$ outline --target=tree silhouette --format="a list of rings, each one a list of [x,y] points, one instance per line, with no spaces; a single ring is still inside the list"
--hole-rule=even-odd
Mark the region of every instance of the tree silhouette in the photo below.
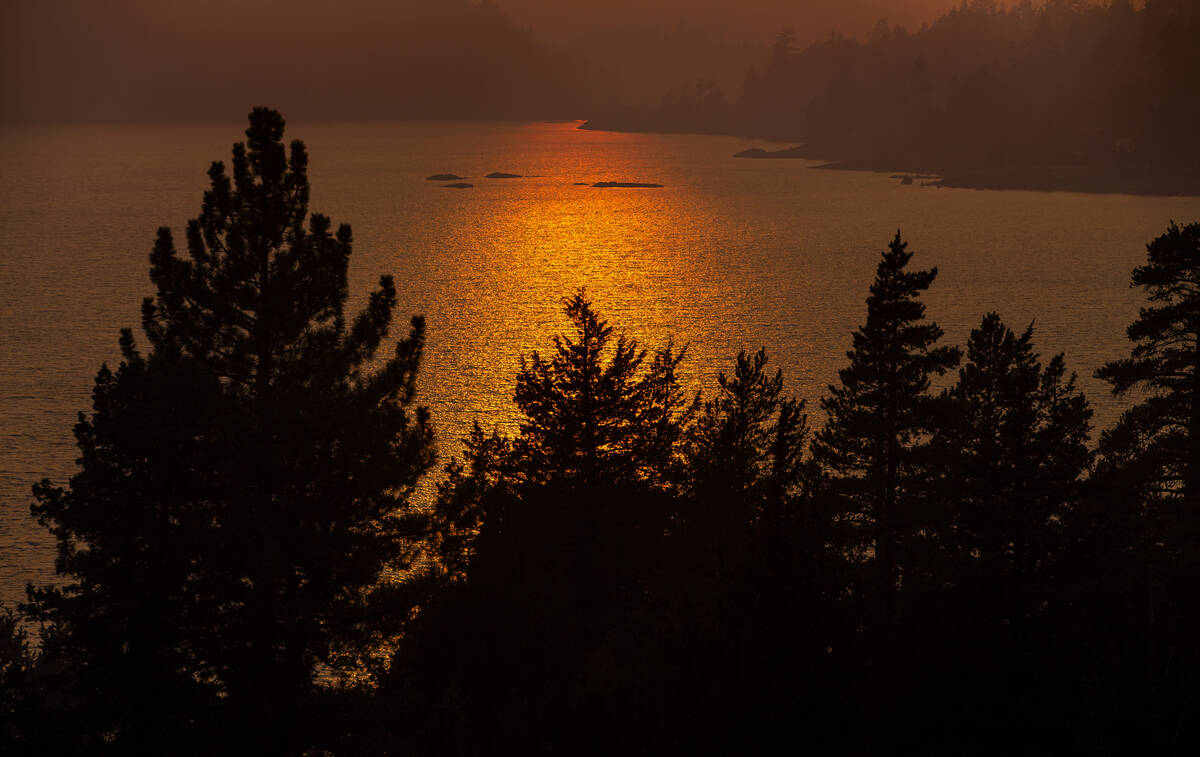
[[[1091,459],[1087,444],[1091,411],[1075,385],[1075,376],[1067,376],[1063,355],[1056,355],[1043,367],[1032,347],[1032,326],[1018,336],[1005,326],[997,314],[989,313],[969,336],[966,364],[960,369],[958,382],[946,395],[949,401],[936,443],[945,465],[946,497],[952,504],[946,520],[953,525],[952,545],[960,561],[953,572],[962,579],[970,576],[981,583],[974,587],[994,600],[1007,597],[1009,607],[1004,616],[1016,630],[1044,598],[1046,570],[1064,546],[1064,530],[1081,495],[1081,479]],[[1040,577],[1042,595],[1032,591],[1031,583]]]
[[[1200,681],[1200,651],[1194,641],[1200,630],[1200,609],[1194,589],[1200,574],[1200,222],[1181,226],[1171,223],[1165,233],[1148,243],[1146,263],[1133,270],[1131,285],[1143,288],[1150,303],[1126,331],[1134,345],[1130,357],[1108,363],[1095,374],[1109,382],[1118,396],[1136,392],[1141,401],[1124,413],[1117,425],[1101,436],[1093,519],[1113,564],[1098,559],[1097,571],[1122,592],[1107,601],[1097,598],[1093,616],[1122,630],[1131,643],[1119,650],[1107,650],[1114,665],[1121,668],[1121,686],[1104,693],[1131,714],[1125,733],[1109,731],[1114,740],[1129,739],[1125,744],[1154,744],[1162,751],[1177,751],[1200,738],[1196,692]]]
[[[363,311],[348,323],[344,314],[351,235],[348,225],[331,234],[328,218],[308,212],[307,156],[302,142],[283,146],[284,121],[277,112],[257,107],[250,115],[247,142],[234,145],[232,182],[219,161],[212,165],[199,217],[187,224],[188,258],[177,258],[170,229],[160,228],[150,264],[157,295],[143,304],[143,325],[153,351],[143,359],[128,332],[122,336],[123,363],[115,374],[103,368],[97,378],[94,412],[76,427],[82,466],[67,490],[40,484],[34,512],[59,540],[58,571],[70,581],[64,587],[38,589],[31,597],[34,614],[49,625],[45,647],[75,673],[85,736],[158,753],[225,741],[233,728],[246,749],[259,753],[296,753],[306,746],[300,713],[316,691],[317,668],[348,669],[395,628],[397,592],[380,582],[385,571],[408,568],[425,525],[407,505],[412,488],[433,460],[427,410],[412,407],[425,326],[419,317],[388,359],[376,362],[398,300],[394,283],[385,275]],[[177,743],[190,727],[197,741]],[[223,720],[204,719],[219,709]]]
[[[847,354],[850,364],[839,371],[841,386],[831,386],[822,406],[828,417],[827,425],[816,435],[812,448],[815,461],[827,470],[840,503],[841,519],[853,534],[846,546],[853,555],[869,554],[876,573],[874,588],[885,623],[892,611],[892,598],[899,585],[923,521],[921,495],[927,477],[921,454],[935,423],[936,398],[928,394],[931,378],[953,368],[961,358],[958,348],[934,346],[944,332],[934,323],[924,321],[924,306],[917,298],[935,279],[938,269],[910,272],[905,269],[912,256],[898,233],[880,259],[868,299],[866,323],[853,333],[853,347]]]
[[[759,546],[776,562],[791,545],[785,544],[786,535],[793,535],[790,520],[797,516],[792,506],[813,474],[804,454],[808,433],[804,402],[782,396],[783,373],[768,374],[765,349],[751,356],[744,352],[738,355],[732,375],[718,374],[716,397],[706,402],[686,435],[684,447],[687,468],[680,514],[681,538],[706,567],[692,566],[695,577],[708,573],[711,581],[729,580],[746,567],[752,536],[762,536]],[[702,592],[719,600],[720,593],[711,583]]]
[[[1116,429],[1106,433],[1100,447],[1134,453],[1135,462],[1143,468],[1151,494],[1166,508],[1169,521],[1162,536],[1177,548],[1195,549],[1200,528],[1200,222],[1180,227],[1172,223],[1166,232],[1147,245],[1147,263],[1133,270],[1131,285],[1143,288],[1152,305],[1141,309],[1137,320],[1128,327],[1128,337],[1135,343],[1130,357],[1110,362],[1097,371],[1097,377],[1107,380],[1119,396],[1137,388],[1146,394],[1143,400],[1124,414]]]
[[[1043,365],[1034,350],[1032,325],[1018,336],[996,314],[989,312],[969,336],[966,361],[955,385],[944,393],[945,405],[930,451],[936,466],[936,517],[929,526],[937,532],[940,559],[917,626],[925,643],[927,666],[933,670],[925,700],[963,706],[959,726],[964,733],[995,731],[989,739],[1005,752],[1023,752],[1055,743],[1061,733],[1065,681],[1070,681],[1069,650],[1060,641],[1064,613],[1076,600],[1072,563],[1079,539],[1080,510],[1091,454],[1086,443],[1091,412],[1059,354]],[[988,686],[956,691],[956,682],[966,675],[988,681]],[[1023,729],[996,729],[997,721],[1026,723]]]
[[[473,431],[463,461],[450,463],[433,522],[440,559],[450,585],[419,618],[417,631],[402,646],[393,666],[393,685],[421,693],[397,705],[397,711],[425,713],[418,720],[436,722],[446,741],[464,739],[482,749],[499,737],[510,743],[549,743],[603,752],[608,739],[597,734],[582,748],[578,740],[593,707],[627,707],[612,691],[632,692],[628,677],[642,675],[639,668],[605,663],[615,655],[639,660],[647,647],[645,619],[673,510],[679,442],[693,406],[683,397],[675,372],[684,354],[668,346],[652,352],[612,329],[581,290],[562,303],[570,328],[553,339],[550,354],[535,352],[522,359],[513,397],[522,417],[514,437]],[[439,749],[463,750],[459,742]]]
[[[622,334],[613,343],[611,326],[599,318],[582,290],[564,302],[564,310],[574,329],[574,336],[555,335],[553,353],[545,358],[536,351],[523,360],[517,376],[514,400],[523,417],[514,448],[521,477],[529,483],[565,483],[577,487],[635,481],[663,485],[681,426],[679,413],[684,403],[674,371],[685,354],[668,345],[654,354],[647,365],[648,352]]]

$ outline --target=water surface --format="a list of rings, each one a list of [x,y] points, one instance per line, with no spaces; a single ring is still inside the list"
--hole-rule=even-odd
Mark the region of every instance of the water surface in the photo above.
[[[1035,321],[1037,346],[1044,355],[1063,351],[1097,409],[1097,426],[1110,425],[1122,407],[1090,375],[1101,364],[1128,351],[1123,329],[1135,315],[1141,295],[1128,287],[1129,271],[1144,259],[1145,245],[1173,220],[1200,220],[1200,199],[938,189],[904,186],[882,174],[812,170],[806,160],[740,160],[729,157],[752,143],[729,137],[618,134],[577,130],[573,124],[450,124],[289,124],[288,137],[307,141],[313,208],[355,228],[350,291],[357,307],[382,273],[395,273],[403,314],[424,313],[429,331],[420,391],[433,413],[443,456],[452,454],[474,418],[486,425],[511,423],[513,376],[522,352],[547,347],[549,336],[564,325],[558,301],[583,285],[611,323],[653,347],[672,339],[690,346],[685,378],[692,386],[708,386],[739,350],[766,346],[819,425],[818,398],[844,361],[879,254],[899,227],[915,252],[914,266],[938,266],[939,276],[926,299],[929,315],[959,344],[986,311],[997,310],[1015,329]],[[116,362],[118,329],[139,324],[140,299],[151,293],[147,262],[158,225],[170,225],[181,242],[184,223],[197,213],[210,161],[227,157],[244,124],[0,129],[0,414],[0,600],[20,600],[24,583],[52,577],[52,543],[28,514],[30,484],[43,476],[65,483],[76,458],[71,429],[78,412],[89,408],[92,377],[102,362]],[[443,171],[471,177],[472,189],[449,190],[423,178]],[[608,180],[661,183],[661,189],[598,189],[576,184]],[[484,180],[493,170],[522,174],[522,179]]]

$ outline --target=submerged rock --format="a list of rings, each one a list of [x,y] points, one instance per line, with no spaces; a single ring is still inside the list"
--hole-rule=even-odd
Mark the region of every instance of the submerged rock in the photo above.
[[[522,175],[500,172],[494,172],[487,175],[485,178],[492,179],[509,179],[522,178]]]
[[[469,178],[451,173],[443,173],[426,177],[426,180],[431,181],[457,181]]]
[[[593,183],[591,186],[597,188],[660,188],[665,185],[654,183],[624,182],[607,181]]]

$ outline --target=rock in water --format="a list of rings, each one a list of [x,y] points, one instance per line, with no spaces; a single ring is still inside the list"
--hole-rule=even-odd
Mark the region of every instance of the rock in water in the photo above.
[[[665,185],[654,183],[624,182],[609,181],[603,181],[592,184],[592,187],[599,188],[660,188]]]

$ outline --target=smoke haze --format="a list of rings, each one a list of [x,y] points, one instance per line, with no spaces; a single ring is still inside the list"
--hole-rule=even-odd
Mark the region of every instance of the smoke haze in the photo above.
[[[653,100],[669,89],[708,79],[732,92],[750,67],[761,64],[772,39],[783,28],[794,28],[801,43],[826,35],[835,27],[849,34],[863,34],[879,18],[915,26],[953,5],[955,0],[810,0],[804,3],[781,0],[640,0],[504,0],[496,3],[461,0],[177,0],[168,4],[151,0],[5,2],[0,13],[0,119],[7,122],[237,120],[251,103],[270,103],[296,118],[336,120],[371,118],[502,118],[587,117],[594,104]]]

